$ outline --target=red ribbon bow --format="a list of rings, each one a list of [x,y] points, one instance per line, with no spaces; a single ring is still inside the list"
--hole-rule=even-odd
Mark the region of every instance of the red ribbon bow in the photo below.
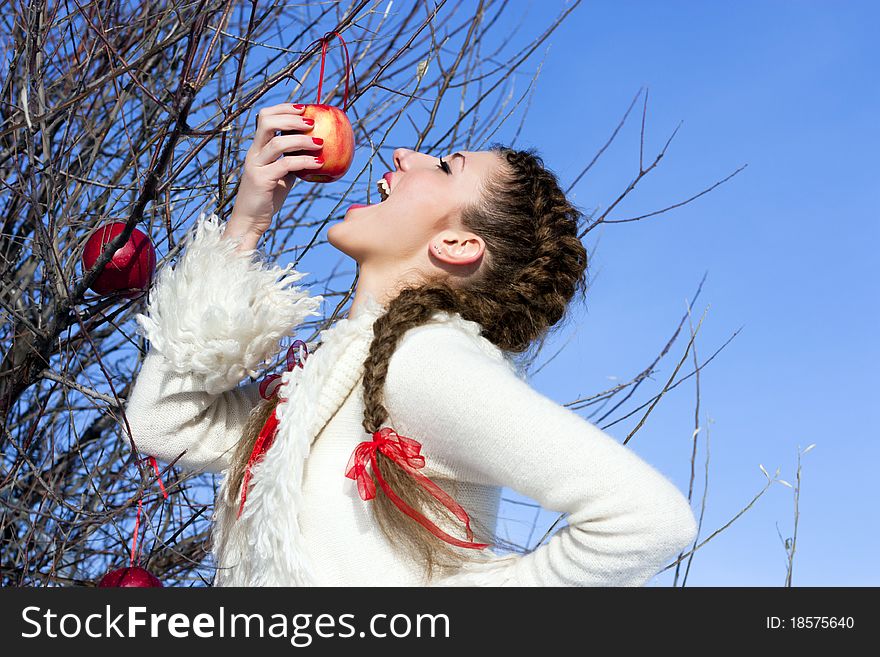
[[[376,497],[375,485],[368,473],[366,465],[369,461],[380,485],[385,493],[400,510],[418,522],[436,536],[449,543],[460,547],[480,549],[488,547],[488,543],[474,543],[468,513],[435,483],[423,474],[417,471],[425,465],[425,458],[420,455],[421,445],[418,441],[398,434],[391,428],[385,427],[373,433],[373,440],[362,442],[356,447],[349,460],[345,476],[356,481],[360,497],[366,501]],[[382,477],[377,465],[376,456],[377,450],[393,460],[415,479],[458,518],[465,524],[468,540],[464,541],[451,536],[406,503],[393,491]]]
[[[276,414],[277,408],[272,411],[262,427],[246,466],[241,488],[241,501],[237,516],[240,517],[244,507],[249,483],[251,478],[253,465],[259,461],[273,444],[279,421]],[[303,368],[305,360],[308,356],[308,349],[306,343],[301,340],[296,340],[289,347],[286,356],[287,371],[291,371],[296,366]],[[264,378],[259,387],[261,397],[268,399],[277,395],[280,388],[280,383],[273,388],[271,392],[267,393],[268,388],[271,383],[283,375],[273,374]],[[303,354],[298,351],[298,347],[302,348]],[[287,398],[279,398],[284,402]]]
[[[286,355],[286,371],[290,371],[296,366],[304,367],[304,362],[308,355],[308,349],[306,343],[301,340],[295,340],[288,349]],[[264,399],[268,399],[276,395],[279,386],[273,388],[271,393],[266,393],[270,385],[282,376],[281,374],[273,374],[265,377],[262,381],[259,387],[260,396]],[[296,348],[301,347],[303,351],[302,355]]]

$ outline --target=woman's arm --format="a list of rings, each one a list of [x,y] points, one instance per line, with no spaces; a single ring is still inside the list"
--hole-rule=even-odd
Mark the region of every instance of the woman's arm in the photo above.
[[[228,467],[232,452],[241,437],[251,409],[260,401],[258,383],[250,383],[219,394],[205,393],[203,375],[192,373],[184,374],[174,371],[163,354],[152,347],[147,354],[127,400],[126,414],[134,442],[141,453],[153,455],[162,462],[171,462],[180,457],[174,464],[185,470],[195,472],[219,472]]]
[[[483,339],[451,325],[425,325],[406,332],[391,358],[386,381],[386,399],[392,428],[421,442],[427,463],[440,462],[459,473],[462,479],[487,485],[507,486],[537,501],[545,509],[568,514],[568,525],[553,535],[547,543],[525,555],[506,555],[467,567],[461,572],[439,581],[438,585],[539,586],[642,586],[694,539],[698,527],[687,499],[670,480],[630,450],[583,418],[534,390],[514,372],[511,365],[499,354],[493,357],[479,341]]]
[[[202,214],[187,238],[187,246],[174,268],[163,267],[150,291],[147,314],[137,314],[138,332],[148,339],[151,346],[126,403],[125,413],[137,449],[167,463],[184,453],[176,464],[186,469],[218,472],[228,467],[230,454],[241,437],[249,412],[259,400],[258,383],[238,384],[247,376],[257,376],[259,366],[278,354],[280,337],[290,334],[310,315],[316,315],[322,299],[292,284],[308,273],[271,265],[253,259],[254,250],[241,247],[242,236],[225,236],[218,216]]]

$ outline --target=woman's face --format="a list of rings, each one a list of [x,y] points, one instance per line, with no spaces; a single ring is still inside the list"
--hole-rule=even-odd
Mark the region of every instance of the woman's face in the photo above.
[[[485,245],[479,236],[463,228],[460,221],[461,209],[482,199],[481,183],[496,173],[502,159],[492,151],[462,151],[441,157],[448,167],[449,173],[440,168],[440,158],[401,148],[394,151],[395,171],[383,174],[391,193],[385,200],[368,205],[351,205],[342,221],[331,226],[327,234],[330,243],[357,261],[361,267],[384,271],[386,275],[393,276],[413,267],[424,268],[439,267],[466,274],[462,269],[478,269]]]

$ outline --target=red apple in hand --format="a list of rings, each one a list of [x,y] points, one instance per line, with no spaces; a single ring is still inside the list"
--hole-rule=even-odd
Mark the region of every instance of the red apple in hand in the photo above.
[[[322,104],[308,104],[300,116],[314,120],[314,126],[308,135],[323,139],[322,150],[316,154],[325,160],[321,168],[293,172],[296,176],[308,182],[326,183],[338,180],[344,176],[353,162],[355,144],[352,126],[345,112],[334,106]],[[316,155],[315,151],[293,151],[283,155]],[[282,134],[297,134],[291,131],[282,131]]]
[[[134,298],[146,291],[152,281],[156,265],[156,254],[150,238],[140,230],[134,228],[127,243],[120,247],[90,286],[92,290],[101,295],[108,295],[119,291],[124,298]],[[101,226],[90,235],[86,242],[82,257],[83,274],[91,269],[106,245],[126,227],[124,222],[113,222]]]
[[[112,587],[164,587],[161,581],[154,575],[145,569],[140,567],[123,567],[109,572],[103,576],[97,587],[105,588]]]

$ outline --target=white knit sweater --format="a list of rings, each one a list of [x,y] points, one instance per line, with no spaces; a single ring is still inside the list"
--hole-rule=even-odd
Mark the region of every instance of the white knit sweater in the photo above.
[[[227,493],[224,476],[215,507],[212,548],[218,569],[215,585],[445,586],[642,586],[696,538],[696,520],[685,497],[663,474],[585,419],[532,389],[518,374],[507,354],[480,335],[480,325],[455,314],[436,312],[431,323],[406,331],[390,360],[385,387],[388,426],[421,443],[427,473],[467,510],[479,541],[495,528],[501,488],[507,485],[553,511],[568,514],[568,524],[535,550],[525,555],[459,548],[477,560],[428,580],[416,558],[390,544],[373,519],[370,504],[358,496],[356,483],[344,476],[349,457],[359,442],[372,438],[363,428],[362,374],[375,320],[384,309],[372,297],[356,316],[342,319],[320,333],[320,349],[312,345],[304,366],[282,374],[278,437],[255,468],[243,515],[236,520],[237,508],[218,503]],[[236,251],[237,239],[221,239],[223,227],[216,215],[202,215],[186,238],[186,247],[175,268],[163,267],[150,293],[147,314],[135,316],[151,346],[126,404],[126,414],[137,449],[167,462],[183,454],[176,464],[186,470],[224,472],[252,407],[259,401],[258,382],[240,382],[280,354],[280,337],[292,334],[324,299],[291,284],[307,274],[261,262],[258,251]],[[451,526],[431,518],[452,535],[465,538],[460,524]]]

